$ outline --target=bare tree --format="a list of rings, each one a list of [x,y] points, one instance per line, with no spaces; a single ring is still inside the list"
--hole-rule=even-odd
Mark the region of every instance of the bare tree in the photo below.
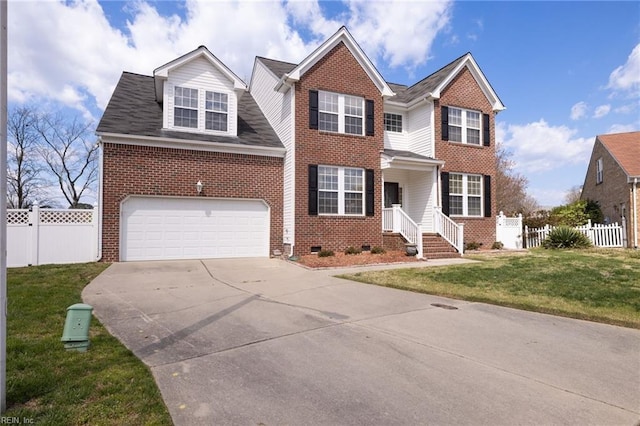
[[[568,205],[580,200],[582,191],[582,186],[580,185],[576,185],[572,187],[565,193],[565,197],[564,199],[566,204]]]
[[[36,200],[43,201],[44,195],[42,189],[45,183],[42,177],[42,167],[37,150],[39,139],[39,135],[36,128],[37,114],[33,107],[20,107],[10,110],[8,117],[7,130],[8,134],[7,155],[8,159],[7,164],[7,199],[9,208],[29,208]]]
[[[508,215],[512,215],[520,213],[526,216],[532,213],[538,209],[538,205],[535,199],[526,193],[528,182],[527,178],[514,170],[515,166],[514,162],[510,157],[510,153],[499,143],[496,150],[496,164],[497,168],[496,179],[496,187],[497,205],[498,209]]]
[[[82,122],[76,117],[70,119],[61,115],[41,114],[38,119],[37,129],[41,140],[39,149],[44,162],[55,179],[57,185],[68,202],[70,208],[76,208],[84,203],[80,202],[82,195],[93,187],[97,180],[98,169],[97,160],[98,148],[92,130],[92,124]]]

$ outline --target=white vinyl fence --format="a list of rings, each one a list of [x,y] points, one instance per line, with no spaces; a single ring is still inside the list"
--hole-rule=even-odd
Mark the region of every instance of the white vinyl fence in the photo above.
[[[521,213],[516,217],[511,218],[504,215],[504,214],[501,210],[500,213],[496,218],[496,241],[503,243],[505,249],[523,249],[523,241],[522,237],[523,231],[523,219]]]
[[[36,205],[31,209],[7,209],[7,267],[14,267],[47,264],[60,264],[89,262],[98,260],[98,209],[42,209]]]
[[[607,225],[601,224],[592,224],[590,220],[587,224],[576,228],[575,229],[581,232],[589,238],[594,246],[604,248],[609,248],[626,247],[626,232],[624,218],[621,225],[617,223]],[[545,227],[539,228],[529,228],[526,225],[524,231],[526,247],[531,248],[540,246],[549,233],[554,227],[547,225]]]

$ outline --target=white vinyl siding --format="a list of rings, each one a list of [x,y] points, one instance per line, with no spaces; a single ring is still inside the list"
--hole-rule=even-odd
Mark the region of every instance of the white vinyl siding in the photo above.
[[[237,136],[237,97],[233,87],[233,82],[229,79],[208,61],[203,58],[197,58],[176,69],[170,71],[168,79],[164,84],[164,107],[163,124],[164,128],[203,133],[214,133],[232,136]],[[182,105],[176,105],[177,87],[192,89],[198,91],[197,104],[197,128],[180,126],[181,122],[175,122],[175,108]],[[226,131],[206,129],[207,101],[206,91],[227,95],[227,127]]]
[[[433,103],[427,103],[417,106],[408,112],[406,123],[408,134],[408,150],[427,157],[434,157],[433,140],[433,130],[432,121]]]
[[[294,119],[292,114],[294,98],[292,89],[283,94],[274,90],[278,80],[266,67],[263,63],[257,60],[255,64],[250,87],[251,93],[262,112],[282,142],[286,149],[284,161],[283,225],[283,243],[292,245],[295,241],[295,148],[293,142],[293,131]]]

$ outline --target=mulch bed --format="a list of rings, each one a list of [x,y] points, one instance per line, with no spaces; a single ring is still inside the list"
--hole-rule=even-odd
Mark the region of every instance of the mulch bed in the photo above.
[[[369,252],[364,252],[360,254],[348,255],[337,251],[334,256],[324,257],[320,257],[316,255],[306,255],[299,258],[297,262],[307,267],[316,268],[344,267],[380,264],[415,262],[420,261],[414,256],[407,256],[404,251],[389,251],[383,254],[372,254]]]

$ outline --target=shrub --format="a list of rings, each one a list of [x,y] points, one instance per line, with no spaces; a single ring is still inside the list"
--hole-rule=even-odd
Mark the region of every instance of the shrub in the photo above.
[[[351,246],[347,248],[344,253],[347,255],[352,255],[361,254],[362,252],[362,250],[358,248]]]
[[[335,256],[335,253],[331,250],[322,250],[318,252],[318,257],[330,257]]]
[[[386,250],[382,247],[378,246],[375,246],[371,249],[371,253],[374,254],[382,254],[386,253]]]
[[[497,241],[495,242],[494,242],[491,248],[494,250],[502,250],[504,248],[504,244],[502,242],[498,241]]]
[[[576,229],[566,226],[560,226],[555,228],[548,234],[547,238],[543,241],[542,246],[547,249],[581,248],[587,248],[592,246],[591,242],[588,237]]]
[[[468,251],[479,250],[479,249],[482,245],[482,243],[479,243],[475,241],[470,242],[466,243],[465,244],[465,251]]]

